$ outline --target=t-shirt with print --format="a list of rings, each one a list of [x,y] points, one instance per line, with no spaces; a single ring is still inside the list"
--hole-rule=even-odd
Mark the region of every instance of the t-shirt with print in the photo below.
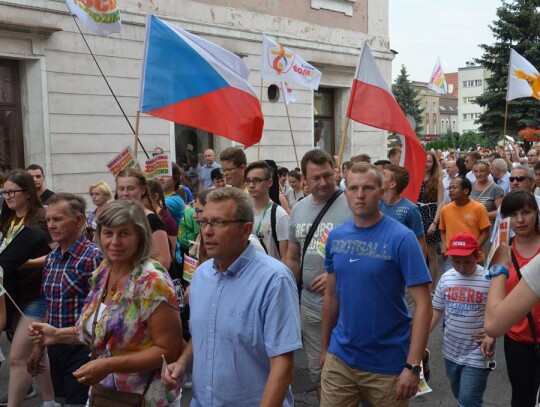
[[[312,239],[306,252],[302,274],[303,282],[303,289],[301,297],[301,303],[317,311],[322,311],[322,307],[323,295],[312,291],[311,286],[313,279],[324,272],[324,259],[317,251],[317,247],[321,240],[324,231],[327,227],[331,230],[335,227],[352,218],[352,214],[349,208],[344,193],[336,199],[336,200],[328,210],[317,227]],[[312,203],[312,196],[310,195],[297,203],[293,208],[290,216],[289,237],[289,242],[300,244],[300,253],[302,253],[304,242],[312,223],[317,217],[320,211],[324,208],[325,202],[316,205]]]
[[[434,310],[444,310],[444,318],[445,324],[443,344],[443,356],[456,364],[480,368],[486,368],[487,361],[481,354],[480,347],[474,340],[472,335],[484,330],[484,313],[490,281],[485,279],[485,273],[484,268],[478,265],[473,275],[467,277],[452,269],[442,275],[437,286],[432,302]]]
[[[257,235],[260,239],[262,237],[264,245],[267,251],[267,254],[279,260],[282,260],[280,254],[272,235],[271,221],[272,201],[270,201],[269,204],[268,209],[254,216],[253,233]],[[276,225],[275,225],[278,242],[288,240],[289,236],[289,217],[286,211],[281,206],[277,205],[276,210]]]
[[[382,199],[380,202],[380,209],[382,213],[398,221],[405,226],[412,230],[417,238],[424,236],[424,229],[420,212],[417,205],[414,204],[409,200],[403,197],[400,201],[393,205],[386,204]]]
[[[465,232],[473,234],[478,239],[481,231],[490,227],[490,222],[488,217],[486,208],[481,204],[475,201],[471,200],[465,205],[459,206],[452,202],[444,206],[441,211],[439,229],[446,232],[446,242],[442,242],[448,247],[449,240],[456,234]],[[483,261],[484,256],[482,248],[480,248],[481,257],[478,262]]]

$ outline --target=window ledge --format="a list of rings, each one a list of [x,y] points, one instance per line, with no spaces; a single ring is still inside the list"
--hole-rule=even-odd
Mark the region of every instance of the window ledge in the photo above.
[[[333,11],[340,12],[348,16],[353,16],[353,7],[357,0],[311,0],[311,8],[318,9],[325,9]]]

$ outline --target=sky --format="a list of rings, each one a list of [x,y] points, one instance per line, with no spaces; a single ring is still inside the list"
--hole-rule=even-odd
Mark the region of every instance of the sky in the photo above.
[[[438,57],[440,58],[444,72],[456,72],[459,67],[464,67],[466,62],[482,56],[482,50],[478,45],[483,43],[491,45],[494,41],[492,33],[488,26],[496,19],[496,10],[503,2],[499,0],[389,0],[389,26],[390,48],[398,52],[392,64],[392,76],[393,82],[404,64],[411,80],[428,82]]]

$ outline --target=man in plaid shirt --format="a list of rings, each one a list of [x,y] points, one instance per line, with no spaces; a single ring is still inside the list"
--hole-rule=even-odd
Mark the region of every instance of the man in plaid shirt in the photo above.
[[[75,326],[90,288],[90,279],[93,272],[103,259],[100,248],[86,238],[82,232],[85,224],[85,215],[86,205],[83,198],[69,193],[58,193],[49,199],[46,214],[48,228],[53,241],[58,243],[57,247],[48,254],[44,267],[42,288],[47,300],[47,323],[59,328]],[[88,387],[78,382],[72,373],[89,360],[90,350],[84,345],[76,345],[57,344],[48,347],[51,373],[56,401],[67,406],[86,405]]]

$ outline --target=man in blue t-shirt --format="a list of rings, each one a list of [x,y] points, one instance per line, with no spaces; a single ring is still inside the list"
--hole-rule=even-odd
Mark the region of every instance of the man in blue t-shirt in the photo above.
[[[323,305],[321,362],[323,366],[321,406],[358,405],[362,400],[373,406],[408,406],[410,398],[416,394],[424,351],[427,342],[432,314],[431,298],[429,288],[430,278],[423,255],[413,232],[395,220],[379,211],[379,202],[383,194],[381,172],[374,166],[367,163],[355,163],[347,175],[345,196],[354,218],[332,230],[327,241],[325,266],[328,273]],[[416,306],[414,319],[409,314],[404,296],[406,286]]]
[[[382,185],[384,192],[379,207],[382,213],[396,220],[413,231],[417,238],[425,258],[427,254],[427,247],[421,215],[418,207],[409,200],[401,196],[401,192],[408,186],[409,180],[409,172],[406,168],[391,164],[386,164],[382,171]]]

